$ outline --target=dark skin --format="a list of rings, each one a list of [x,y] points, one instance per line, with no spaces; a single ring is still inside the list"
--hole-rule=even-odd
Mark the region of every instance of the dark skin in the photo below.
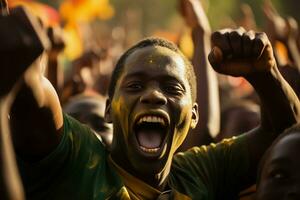
[[[238,21],[239,26],[241,26],[245,28],[247,30],[256,30],[256,24],[252,8],[248,4],[244,3],[242,3],[240,7],[241,13],[241,17]]]
[[[268,33],[270,35],[270,39],[272,43],[275,43],[275,41],[279,41],[283,43],[287,49],[288,57],[288,59],[292,62],[293,66],[300,70],[300,56],[299,49],[297,45],[299,30],[297,21],[293,18],[291,17],[285,18],[281,17],[273,5],[271,1],[267,0],[266,0],[264,4],[263,9],[266,19],[267,23]]]
[[[194,53],[192,61],[197,79],[197,100],[199,111],[199,122],[195,129],[193,129],[186,139],[185,143],[181,146],[180,150],[183,151],[197,145],[209,144],[214,137],[219,133],[220,125],[220,111],[218,87],[218,83],[215,71],[211,68],[207,58],[211,48],[211,43],[210,39],[211,35],[211,30],[210,25],[204,10],[200,2],[196,0],[181,0],[180,3],[181,13],[185,20],[187,25],[192,29],[192,36],[194,47]]]
[[[0,110],[1,114],[0,121],[1,121],[0,140],[0,189],[1,199],[10,199],[21,200],[25,198],[24,192],[17,168],[13,146],[10,135],[9,118],[8,118],[11,106],[22,83],[21,79],[24,71],[31,66],[33,69],[36,63],[35,61],[42,52],[48,48],[49,42],[38,21],[33,15],[32,17],[27,10],[21,7],[14,8],[9,11],[7,1],[2,0],[0,3],[0,10],[1,42],[1,54],[0,58],[1,62],[1,81],[5,84],[1,84],[0,91]]]
[[[300,162],[298,158],[300,148],[300,133],[294,133],[282,138],[272,149],[270,155],[265,159],[267,159],[263,167],[262,173],[260,178],[260,182],[258,186],[257,193],[257,200],[273,200],[296,199],[300,199],[300,174],[299,170],[300,166]]]
[[[173,154],[184,139],[190,128],[195,127],[198,119],[197,104],[192,101],[188,79],[184,76],[185,65],[180,55],[163,47],[147,47],[134,51],[125,62],[125,68],[118,82],[117,82],[114,96],[108,100],[106,111],[106,120],[114,124],[114,138],[112,146],[112,159],[127,171],[156,188],[163,191],[167,180]],[[212,41],[215,46],[210,54],[209,59],[215,70],[222,74],[245,77],[254,87],[260,96],[263,108],[263,114],[261,126],[247,134],[252,166],[251,172],[255,173],[258,161],[263,153],[278,133],[298,120],[299,103],[297,98],[278,72],[273,55],[272,49],[267,38],[264,34],[253,34],[239,30],[234,30],[229,32],[221,31],[212,34]],[[12,110],[12,126],[15,149],[27,160],[39,160],[46,156],[59,144],[63,122],[61,110],[57,96],[51,85],[41,76],[39,68],[34,68],[25,75],[23,89],[19,94]],[[145,135],[141,134],[139,139],[142,144],[138,145],[133,128],[135,121],[144,114],[159,116],[167,126],[166,132],[167,138],[163,143],[162,148],[152,148],[153,144],[144,143]],[[130,83],[132,79],[136,79],[146,85]],[[148,149],[141,150],[140,146],[148,146]],[[242,182],[241,185],[248,185],[248,182]],[[23,106],[24,100],[29,106]],[[42,122],[37,127],[36,121]],[[154,134],[156,139],[159,138],[158,134]],[[23,113],[31,113],[30,117]],[[140,74],[144,81],[140,81]]]
[[[61,100],[61,102],[66,103],[71,96],[75,96],[75,95],[83,93],[88,90],[91,90],[95,80],[94,81],[95,77],[100,76],[99,74],[98,67],[100,59],[100,55],[98,55],[98,53],[93,50],[91,50],[84,52],[78,59],[73,60],[71,75],[66,79],[66,83],[62,91]],[[88,78],[84,77],[82,72],[85,70],[90,75]]]
[[[113,122],[114,128],[114,134],[112,146],[112,157],[115,162],[132,174],[152,185],[161,188],[165,181],[170,169],[173,155],[185,138],[189,129],[195,127],[198,119],[197,104],[191,100],[191,92],[190,87],[185,75],[185,66],[182,58],[176,53],[164,47],[147,47],[140,50],[136,51],[127,58],[124,70],[116,86],[113,99],[108,102],[106,115],[106,119]],[[166,140],[160,145],[158,152],[147,152],[139,147],[143,144],[137,138],[137,133],[134,128],[136,123],[142,116],[154,116],[163,118],[166,121],[168,130],[164,132]]]
[[[55,89],[58,93],[59,96],[61,96],[63,84],[63,73],[62,66],[60,66],[58,61],[60,53],[63,51],[65,46],[62,30],[59,26],[48,27],[47,32],[48,36],[51,42],[51,48],[48,53],[48,60],[47,77]]]
[[[278,71],[271,46],[269,41],[264,33],[255,33],[251,31],[246,32],[242,29],[238,29],[237,31],[225,30],[219,32],[215,32],[212,37],[213,44],[219,47],[214,47],[209,57],[212,65],[216,71],[234,76],[242,76],[254,87],[260,98],[261,102],[261,123],[259,127],[247,133],[249,147],[252,157],[252,161],[253,167],[251,171],[254,179],[256,166],[262,154],[278,134],[279,130],[283,131],[283,124],[288,124],[291,122],[296,122],[300,119],[294,111],[299,110],[299,103],[297,98],[293,92],[289,89],[287,91],[287,84]],[[294,102],[295,110],[291,107],[285,111],[281,110],[290,106],[287,100],[289,99]],[[282,95],[285,93],[289,93],[288,99],[283,100]],[[288,117],[288,121],[280,117],[280,115]],[[273,95],[274,89],[278,89],[279,92]]]
[[[129,56],[125,65],[125,71],[117,85],[115,91],[118,91],[108,103],[107,114],[108,120],[114,123],[114,131],[115,136],[113,141],[112,154],[113,159],[126,170],[158,189],[163,190],[164,184],[166,182],[170,167],[172,154],[186,135],[189,128],[179,129],[172,130],[172,127],[181,127],[181,121],[177,119],[185,119],[177,116],[175,111],[166,109],[167,105],[171,105],[176,101],[169,100],[166,94],[158,85],[164,85],[159,82],[159,74],[164,74],[167,69],[161,67],[162,64],[166,66],[176,66],[181,69],[180,62],[163,62],[156,55],[163,54],[155,48],[146,48],[135,52]],[[284,127],[297,121],[298,117],[294,111],[299,109],[299,101],[278,72],[272,50],[271,46],[265,34],[254,34],[254,32],[246,32],[242,29],[237,30],[224,30],[216,32],[212,35],[212,41],[215,46],[209,56],[211,63],[217,72],[234,76],[242,76],[248,80],[257,91],[261,99],[263,108],[262,119],[261,125],[247,134],[251,157],[253,180],[255,179],[256,164],[265,150],[271,142]],[[180,135],[179,139],[169,140],[172,147],[168,144],[167,154],[163,154],[163,159],[153,161],[153,157],[141,154],[133,149],[138,149],[138,144],[134,144],[134,130],[131,129],[135,116],[128,113],[134,113],[136,107],[142,107],[147,114],[152,106],[156,109],[165,109],[174,125],[171,125],[171,133],[167,133],[175,138]],[[148,77],[152,77],[154,86],[148,86],[132,85],[133,88],[137,87],[139,91],[129,92],[123,92],[126,87],[126,80],[124,84],[122,79],[135,70],[140,70],[147,75],[141,77],[136,76],[140,85],[141,80],[145,81]],[[190,106],[185,107],[186,121],[186,126],[194,127],[197,120],[196,103],[190,101]],[[138,99],[144,99],[144,95],[152,100],[147,100],[146,103]],[[151,70],[146,70],[137,66],[149,66]],[[186,82],[187,80],[177,78],[176,82]],[[240,185],[249,185],[246,182]],[[285,97],[287,91],[288,93],[288,98]],[[153,66],[153,63],[161,63]],[[175,72],[179,69],[173,68]],[[185,92],[183,97],[187,98]],[[268,98],[272,95],[275,98]],[[176,110],[183,110],[181,107]],[[287,117],[284,120],[281,116]],[[176,143],[171,143],[171,141],[176,141]],[[123,153],[128,151],[127,155]],[[148,158],[149,162],[145,162]],[[293,104],[294,108],[290,107]]]

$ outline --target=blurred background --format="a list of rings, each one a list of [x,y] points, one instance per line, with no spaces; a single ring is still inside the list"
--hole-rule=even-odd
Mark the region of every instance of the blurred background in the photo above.
[[[170,0],[142,0],[128,0],[124,1],[120,0],[41,0],[37,1],[29,0],[9,0],[9,4],[12,5],[23,3],[28,4],[34,11],[40,15],[49,15],[45,17],[52,23],[58,22],[62,24],[66,33],[65,36],[67,47],[65,51],[70,58],[78,57],[86,47],[92,44],[84,38],[90,38],[91,36],[102,46],[110,45],[111,39],[118,39],[123,40],[125,46],[128,46],[140,39],[146,36],[150,36],[155,35],[165,37],[173,41],[178,39],[179,35],[183,34],[183,28],[184,23],[178,12],[178,1]],[[247,3],[252,8],[258,27],[264,27],[264,18],[262,10],[263,0],[232,0],[228,1],[214,0],[201,0],[203,6],[207,13],[212,29],[214,30],[221,27],[234,26],[242,15],[240,7],[241,3]],[[300,19],[300,2],[296,0],[272,0],[273,4],[283,17],[292,16],[298,20]],[[82,41],[74,41],[77,37],[81,37]]]

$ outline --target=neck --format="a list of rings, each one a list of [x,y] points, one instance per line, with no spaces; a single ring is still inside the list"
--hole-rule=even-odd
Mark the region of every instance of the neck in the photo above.
[[[166,187],[168,175],[170,171],[170,166],[169,168],[167,164],[161,171],[162,172],[157,173],[151,172],[142,172],[135,169],[128,161],[125,157],[121,157],[124,159],[120,159],[119,157],[114,156],[114,153],[112,153],[111,156],[112,160],[123,170],[142,181],[154,188],[160,191],[164,191]],[[143,166],[142,166],[138,169],[143,169]]]
[[[163,191],[164,191],[167,185],[167,181],[169,172],[169,169],[167,173],[166,170],[163,170],[162,172],[155,174],[138,174],[136,177],[138,178],[152,187],[162,192]]]

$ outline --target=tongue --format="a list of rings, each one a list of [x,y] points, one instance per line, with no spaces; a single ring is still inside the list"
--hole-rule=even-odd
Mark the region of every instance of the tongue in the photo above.
[[[142,130],[137,133],[137,138],[140,145],[146,148],[151,149],[155,148],[159,148],[161,143],[162,143],[162,138],[161,134],[157,131],[151,130]]]

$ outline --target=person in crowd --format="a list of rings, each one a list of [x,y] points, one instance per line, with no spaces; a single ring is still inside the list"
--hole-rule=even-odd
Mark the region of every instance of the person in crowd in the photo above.
[[[298,24],[296,20],[292,17],[284,18],[280,16],[278,12],[272,4],[271,1],[266,0],[264,3],[263,9],[267,26],[266,31],[270,36],[270,40],[275,47],[275,55],[279,65],[279,69],[284,77],[293,88],[298,97],[300,96],[300,88],[299,84],[300,76],[300,52],[297,43],[299,32]]]
[[[73,117],[79,121],[87,125],[92,128],[99,137],[99,138],[108,148],[111,144],[112,140],[112,128],[111,124],[106,123],[104,117],[106,98],[100,95],[88,95],[83,94],[72,97],[63,107],[65,113]]]
[[[298,156],[300,149],[300,125],[297,124],[292,127],[286,130],[275,140],[271,146],[266,152],[263,157],[260,165],[258,173],[257,185],[257,189],[256,200],[271,200],[294,199],[300,199],[300,162]]]
[[[65,47],[65,41],[62,29],[59,25],[52,25],[47,28],[47,34],[49,39],[51,43],[51,48],[48,50],[47,55],[47,60],[48,60],[45,71],[45,75],[49,81],[50,81],[57,93],[61,100],[64,84],[64,70],[62,65],[60,64],[59,59],[60,54],[62,53]]]
[[[179,149],[179,151],[184,151],[196,145],[210,144],[220,131],[220,108],[218,88],[218,83],[216,73],[211,67],[208,60],[208,55],[211,49],[211,43],[210,39],[211,35],[211,30],[209,22],[200,1],[180,0],[180,12],[186,23],[192,30],[192,38],[194,49],[193,57],[191,61],[194,67],[197,83],[197,100],[199,115],[200,115],[199,122],[195,129],[191,130],[191,134],[188,135],[185,141]]]

